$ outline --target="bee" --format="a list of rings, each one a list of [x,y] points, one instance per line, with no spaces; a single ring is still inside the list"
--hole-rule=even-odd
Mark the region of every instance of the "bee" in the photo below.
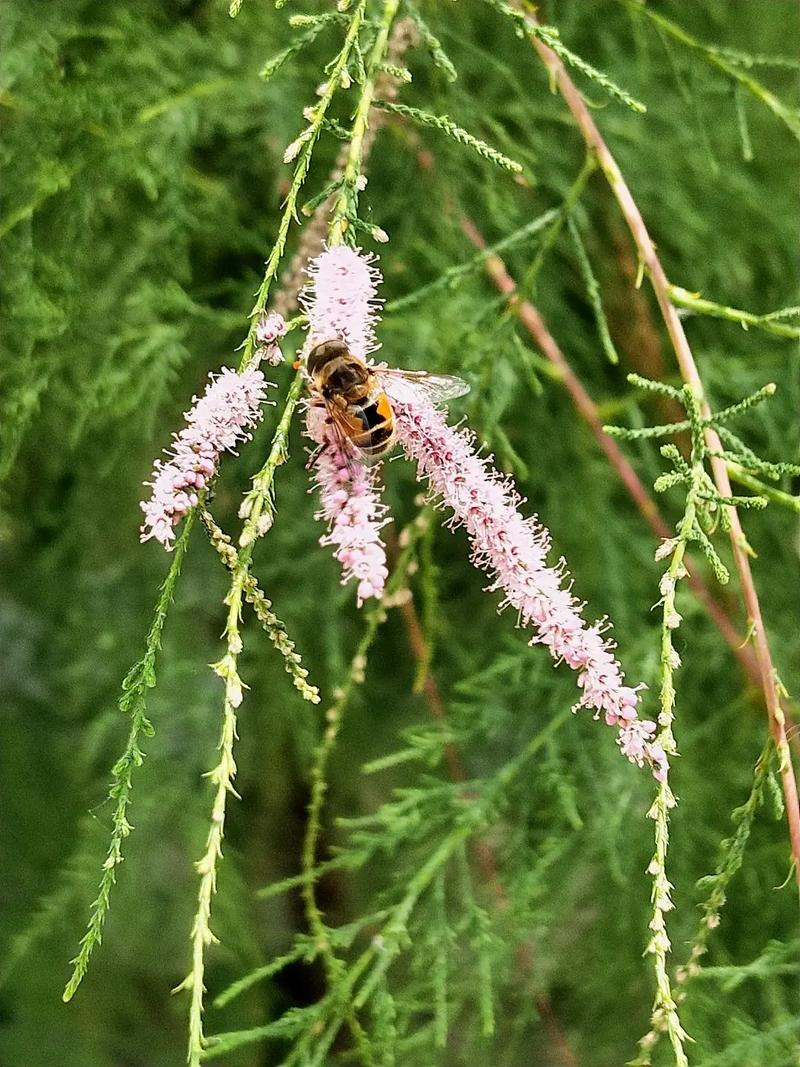
[[[430,374],[426,372],[370,367],[363,360],[351,353],[343,341],[336,339],[317,344],[308,355],[306,365],[312,402],[324,406],[328,421],[341,444],[348,446],[368,465],[375,464],[391,450],[396,440],[395,417],[391,402],[382,385],[382,379],[392,376],[408,380],[423,391],[436,404],[468,393],[470,386],[456,376]]]

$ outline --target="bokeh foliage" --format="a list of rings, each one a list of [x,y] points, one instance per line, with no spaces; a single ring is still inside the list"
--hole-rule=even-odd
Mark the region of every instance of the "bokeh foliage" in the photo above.
[[[115,707],[120,681],[140,652],[166,562],[158,545],[138,546],[140,483],[209,369],[232,363],[273,238],[287,171],[280,162],[338,40],[333,27],[264,82],[257,73],[291,38],[286,12],[248,0],[235,20],[219,2],[7,4],[0,15],[0,158],[2,162],[0,422],[3,704],[0,942],[6,966],[0,997],[0,1061],[28,1066],[173,1065],[184,1055],[184,1002],[168,994],[186,972],[195,876],[209,812],[204,771],[213,763],[221,695],[208,663],[219,658],[226,575],[197,529],[169,618],[149,715],[156,728],[135,781],[132,834],[101,947],[73,1004],[59,999],[103,855],[110,806],[101,800],[127,728]],[[454,83],[418,48],[405,57],[413,76],[402,102],[446,115],[524,165],[517,180],[432,130],[390,120],[373,150],[361,214],[386,230],[384,352],[390,363],[464,374],[474,387],[463,409],[552,532],[591,614],[609,614],[629,678],[657,681],[659,572],[652,539],[558,382],[539,369],[534,348],[478,268],[391,311],[397,301],[475,255],[459,224],[464,212],[495,242],[561,203],[583,166],[584,149],[532,49],[493,8],[461,3],[423,10],[460,75]],[[390,1045],[391,1015],[417,1011],[421,1042],[404,1050],[397,1063],[548,1063],[553,1055],[536,997],[544,992],[582,1067],[623,1063],[646,1028],[653,988],[641,954],[648,932],[651,781],[620,758],[610,732],[584,715],[568,718],[508,789],[490,828],[509,906],[502,909],[453,862],[452,879],[427,897],[408,932],[417,949],[394,976],[375,1026]],[[569,46],[647,105],[638,115],[581,80],[675,282],[720,303],[761,313],[800,302],[797,252],[799,142],[789,127],[696,52],[668,39],[630,4],[550,0],[543,13]],[[323,717],[295,694],[278,659],[250,623],[240,672],[251,688],[242,710],[237,803],[231,803],[214,925],[222,944],[211,956],[209,999],[248,970],[285,951],[306,924],[296,892],[257,899],[254,889],[298,872],[311,755]],[[499,616],[467,561],[465,537],[434,527],[412,584],[432,648],[432,663],[469,776],[487,781],[575,698],[573,679]],[[696,1065],[792,1064],[798,1055],[796,911],[784,827],[767,804],[758,814],[745,861],[684,1012]],[[761,702],[702,609],[683,591],[679,675],[670,873],[677,907],[670,927],[678,961],[698,922],[696,880],[711,870],[734,808],[745,801],[767,730]],[[574,245],[565,229],[540,266],[531,297],[610,422],[667,422],[650,397],[628,387],[627,371],[678,382],[649,292],[635,289],[636,256],[602,176],[590,175],[575,212],[621,364],[606,360]],[[329,701],[346,673],[364,624],[319,538],[298,427],[277,482],[278,521],[255,555],[257,573]],[[405,747],[402,731],[432,729],[400,614],[392,610],[378,634],[330,766],[325,845],[351,839],[333,816],[360,817],[391,801],[393,787],[431,789],[447,782],[445,767],[411,760],[365,775],[361,765]],[[797,462],[800,454],[798,343],[694,314],[686,324],[713,407],[722,408],[774,380],[778,393],[736,429],[761,456]],[[774,506],[745,517],[773,655],[790,690],[799,665],[797,512]],[[800,19],[794,0],[755,4],[653,2],[652,7],[704,41],[757,55],[798,55]],[[389,812],[383,851],[360,870],[334,873],[320,883],[320,903],[332,924],[351,923],[426,862],[425,836],[403,842]],[[325,979],[320,965],[293,965],[206,1018],[211,1032],[259,1025],[321,996]],[[271,414],[216,484],[215,515],[233,530],[238,500],[268,447]],[[401,527],[417,514],[414,474],[402,460],[386,465],[387,496]],[[796,66],[755,66],[752,72],[791,108],[800,101]],[[626,446],[647,483],[665,468],[652,441]],[[317,151],[308,194],[322,190],[339,145],[329,137]],[[280,1063],[280,1042],[230,1055],[241,1066]],[[504,253],[511,273],[523,280],[537,252],[530,240]],[[446,1051],[435,1051],[443,1020],[432,1011],[446,979],[451,1031]],[[678,491],[661,502],[670,524],[681,515]],[[723,595],[744,632],[735,582]],[[273,373],[285,392],[289,370]]]

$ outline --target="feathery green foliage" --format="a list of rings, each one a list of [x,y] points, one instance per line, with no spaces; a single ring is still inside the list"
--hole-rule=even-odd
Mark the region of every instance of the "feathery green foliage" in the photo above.
[[[0,169],[0,527],[4,718],[0,852],[4,857],[0,1061],[28,1066],[174,1065],[184,1056],[190,1001],[193,1062],[336,1066],[566,1063],[770,1067],[798,1060],[796,903],[783,794],[787,753],[769,740],[748,615],[726,530],[734,504],[742,519],[790,739],[795,734],[800,450],[797,249],[800,15],[793,0],[764,5],[627,0],[539,4],[539,25],[524,4],[447,5],[357,0],[323,12],[301,4],[87,0],[31,5],[12,0],[0,17]],[[575,678],[519,633],[468,563],[464,532],[444,530],[405,460],[383,463],[384,494],[400,533],[384,603],[359,612],[320,539],[301,432],[302,378],[279,366],[270,371],[279,405],[221,470],[168,560],[158,545],[137,543],[141,484],[210,370],[254,360],[259,314],[274,303],[311,233],[377,250],[384,277],[380,360],[467,378],[473,391],[456,405],[548,528],[591,618],[608,616],[628,680],[647,682],[642,716],[655,720],[672,768],[664,784],[623,760],[604,724],[572,711]],[[574,77],[640,208],[669,282],[666,295],[692,346],[710,413],[681,379],[649,280],[606,180],[532,45],[550,47]],[[574,373],[655,502],[636,507],[575,404]],[[568,365],[558,365],[523,302],[529,299]],[[303,346],[300,314],[281,343],[288,363]],[[670,536],[663,545],[641,515],[656,507]],[[737,488],[721,493],[712,467],[723,463]],[[190,995],[169,995],[191,968]]]

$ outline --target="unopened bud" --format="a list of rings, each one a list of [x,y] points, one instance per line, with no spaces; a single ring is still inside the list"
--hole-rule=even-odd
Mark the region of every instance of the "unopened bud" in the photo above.
[[[296,158],[300,151],[304,142],[303,136],[301,136],[291,143],[286,149],[283,156],[283,162],[289,164]]]

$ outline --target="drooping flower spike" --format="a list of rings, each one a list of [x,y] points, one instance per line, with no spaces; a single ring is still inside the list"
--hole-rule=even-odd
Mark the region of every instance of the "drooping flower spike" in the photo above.
[[[187,512],[198,503],[198,494],[215,474],[222,451],[233,451],[236,445],[248,439],[250,430],[262,417],[261,407],[265,399],[267,385],[262,372],[252,366],[241,373],[224,367],[218,375],[212,374],[203,396],[193,398],[193,406],[185,415],[188,426],[173,436],[171,449],[167,451],[168,461],[155,460],[152,481],[144,483],[153,489],[149,499],[140,503],[146,517],[140,531],[140,541],[156,538],[169,552],[173,546],[176,527]]]
[[[452,511],[450,526],[464,525],[472,543],[472,564],[491,575],[490,589],[504,593],[502,604],[514,607],[522,623],[533,631],[531,643],[545,644],[554,660],[566,662],[577,674],[582,694],[574,709],[588,707],[618,729],[618,744],[627,758],[641,766],[647,763],[659,781],[665,778],[669,767],[662,747],[655,743],[656,723],[638,718],[639,688],[626,685],[612,642],[603,637],[604,624],[585,625],[580,606],[567,587],[564,561],[556,568],[546,563],[551,537],[534,517],[525,518],[518,509],[522,501],[509,479],[504,479],[478,451],[472,434],[452,427],[424,393],[405,380],[390,377],[385,384],[394,408],[399,443],[429,484],[432,496]],[[310,324],[310,344],[340,337],[353,353],[365,359],[377,346],[375,336],[377,289],[381,279],[375,264],[356,249],[342,247],[325,250],[309,267],[312,286],[304,301]],[[345,580],[359,573],[351,560],[376,567],[378,535],[384,512],[374,493],[337,462],[335,447],[323,420],[311,410],[308,433],[323,445],[317,476],[330,529],[322,543],[344,545]],[[331,462],[324,462],[325,451],[331,452]],[[365,478],[372,473],[364,466]]]
[[[386,512],[376,481],[376,470],[362,463],[355,452],[328,421],[322,409],[312,404],[307,413],[307,433],[319,446],[310,463],[320,495],[321,507],[316,517],[327,522],[329,531],[320,538],[320,545],[335,547],[334,555],[342,567],[342,582],[357,581],[357,603],[382,594],[388,573],[385,548],[380,536]],[[374,327],[378,319],[377,285],[382,277],[370,258],[347,245],[325,249],[308,267],[310,284],[300,300],[309,320],[308,349],[324,341],[341,339],[355,356],[364,359],[378,347]]]
[[[660,781],[669,768],[664,750],[654,742],[656,723],[638,718],[639,688],[625,685],[622,669],[613,653],[614,644],[602,636],[604,627],[600,622],[587,627],[580,614],[581,607],[566,587],[567,576],[563,560],[557,569],[547,564],[550,535],[535,517],[524,518],[518,509],[522,501],[512,484],[495,470],[488,459],[478,455],[473,434],[449,426],[444,416],[427,398],[403,379],[387,379],[387,389],[395,407],[398,439],[406,454],[415,461],[419,472],[428,482],[432,496],[452,511],[450,527],[465,526],[471,542],[473,564],[491,576],[490,590],[500,590],[504,596],[501,606],[513,606],[522,624],[532,629],[531,644],[545,644],[554,660],[566,662],[577,673],[582,694],[574,708],[587,707],[604,716],[606,723],[619,728],[618,743],[626,757],[640,766],[647,763]]]
[[[267,383],[257,365],[262,359],[274,366],[284,360],[277,342],[286,333],[287,325],[282,315],[271,311],[261,316],[254,332],[258,346],[253,363],[240,373],[228,368],[209,376],[210,380],[202,397],[193,397],[193,406],[185,415],[188,427],[173,435],[171,450],[165,450],[168,461],[155,460],[152,480],[143,484],[151,486],[151,497],[140,504],[146,519],[139,531],[142,543],[154,537],[169,551],[173,548],[175,528],[187,512],[198,503],[198,493],[203,490],[216,472],[219,456],[249,438],[249,432],[262,418],[261,406],[265,400]]]

